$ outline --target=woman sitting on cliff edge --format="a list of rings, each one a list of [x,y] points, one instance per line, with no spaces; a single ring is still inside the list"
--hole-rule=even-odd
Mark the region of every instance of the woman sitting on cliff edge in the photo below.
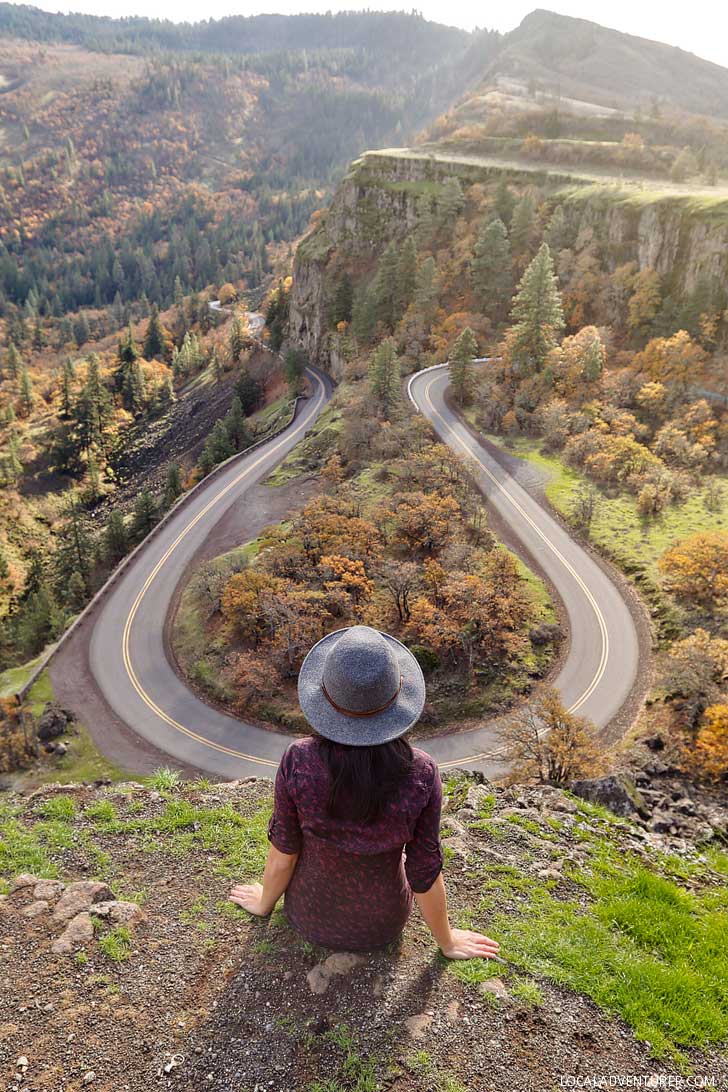
[[[283,893],[286,920],[306,941],[335,950],[372,950],[399,938],[415,900],[442,954],[453,960],[495,956],[500,945],[480,933],[451,927],[448,915],[440,832],[442,789],[438,766],[427,753],[411,746],[403,736],[420,718],[425,700],[425,683],[419,664],[406,647],[392,637],[362,625],[328,634],[309,651],[298,678],[299,704],[315,735],[292,742],[286,751],[276,774],[274,811],[267,832],[271,843],[262,883],[234,886],[229,898],[255,916],[268,916]]]

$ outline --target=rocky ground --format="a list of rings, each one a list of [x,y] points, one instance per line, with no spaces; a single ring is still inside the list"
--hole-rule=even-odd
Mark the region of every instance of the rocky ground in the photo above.
[[[643,774],[641,790],[623,776],[575,786],[594,799],[606,799],[630,818],[621,818],[570,793],[543,786],[501,788],[457,771],[448,775],[443,820],[447,880],[453,916],[500,939],[502,960],[454,965],[439,957],[416,911],[398,946],[363,956],[316,949],[291,932],[280,909],[268,920],[253,920],[225,899],[233,881],[259,875],[265,855],[271,786],[267,778],[213,785],[205,781],[178,783],[160,774],[152,785],[48,786],[26,797],[5,795],[0,804],[0,872],[8,883],[0,902],[0,1088],[15,1092],[57,1092],[87,1088],[108,1092],[146,1092],[158,1088],[228,1092],[465,1092],[555,1089],[569,1075],[711,1074],[716,1088],[728,1087],[728,1059],[717,1042],[680,1043],[679,1029],[657,1028],[655,1013],[619,1011],[604,1004],[596,984],[574,989],[572,968],[533,939],[552,928],[555,912],[570,914],[576,944],[585,920],[599,924],[599,896],[591,881],[620,869],[652,869],[684,899],[705,899],[712,912],[725,912],[725,801],[703,797],[681,784],[677,801],[668,763]],[[593,937],[611,938],[605,959],[634,943],[613,924]],[[649,961],[654,953],[635,950],[635,958]]]

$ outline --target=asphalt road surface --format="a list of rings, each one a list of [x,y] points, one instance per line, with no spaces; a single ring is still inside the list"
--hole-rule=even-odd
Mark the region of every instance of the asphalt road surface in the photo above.
[[[194,555],[229,506],[267,476],[304,435],[331,396],[331,382],[313,368],[308,372],[313,394],[300,408],[296,420],[283,434],[233,463],[181,509],[126,569],[93,618],[89,652],[90,669],[100,691],[116,716],[149,742],[179,762],[227,779],[273,773],[290,738],[239,720],[207,705],[189,690],[168,661],[164,643],[165,622],[178,585]],[[415,405],[430,419],[440,437],[458,453],[476,460],[475,473],[483,492],[557,587],[569,615],[571,647],[556,682],[568,707],[604,726],[618,711],[630,692],[638,664],[637,634],[627,606],[606,573],[532,497],[488,454],[444,403],[448,372],[443,368],[415,375],[408,386]],[[461,765],[492,774],[501,770],[498,739],[492,726],[485,726],[465,732],[442,736],[422,744],[443,767]],[[83,697],[79,695],[77,712],[83,717]]]
[[[569,618],[570,648],[554,684],[571,712],[590,718],[599,728],[607,725],[626,702],[635,680],[639,663],[638,633],[628,607],[609,575],[548,511],[502,467],[444,401],[448,383],[447,365],[442,365],[414,375],[407,386],[412,402],[431,422],[441,439],[456,453],[467,458],[482,493],[557,589]],[[470,742],[468,765],[487,762],[498,745],[487,727],[460,736],[439,738],[429,750],[441,762],[450,761],[466,740]]]

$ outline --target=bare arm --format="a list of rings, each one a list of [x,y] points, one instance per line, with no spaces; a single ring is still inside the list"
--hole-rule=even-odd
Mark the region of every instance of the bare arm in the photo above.
[[[231,891],[229,899],[256,916],[266,916],[271,913],[280,897],[286,890],[294,873],[299,854],[285,854],[271,844],[267,857],[262,884],[236,885]]]
[[[500,949],[498,943],[484,935],[467,930],[453,929],[449,921],[446,889],[441,872],[427,892],[414,892],[414,896],[424,919],[437,943],[445,956],[450,959],[489,958],[496,955]]]

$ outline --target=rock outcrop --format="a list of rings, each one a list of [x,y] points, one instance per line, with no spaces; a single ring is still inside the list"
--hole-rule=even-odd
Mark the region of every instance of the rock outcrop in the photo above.
[[[573,235],[589,231],[599,240],[609,269],[633,260],[640,269],[653,268],[661,275],[666,293],[691,294],[700,284],[721,285],[728,277],[728,201],[677,193],[648,193],[637,187],[592,183],[556,169],[549,170],[508,168],[476,157],[432,154],[417,148],[367,153],[355,162],[339,186],[328,211],[298,246],[290,305],[290,336],[304,346],[311,359],[339,378],[344,370],[335,332],[328,327],[327,301],[333,291],[339,262],[352,260],[363,268],[380,254],[390,239],[403,239],[418,223],[418,198],[428,194],[435,202],[447,178],[457,176],[464,190],[474,183],[489,183],[505,174],[514,186],[534,185],[543,199],[563,206],[567,228]]]

